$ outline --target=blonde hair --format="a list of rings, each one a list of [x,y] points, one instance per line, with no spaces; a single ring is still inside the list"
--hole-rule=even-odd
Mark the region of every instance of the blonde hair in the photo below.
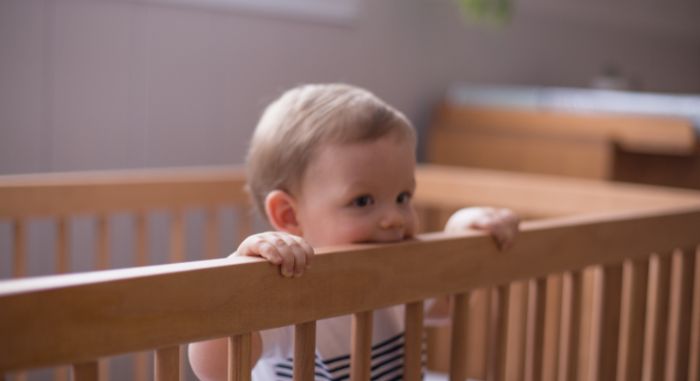
[[[299,183],[319,146],[326,144],[346,144],[373,141],[390,134],[409,139],[415,144],[416,137],[414,129],[408,120],[402,113],[390,106],[368,91],[357,87],[343,84],[311,84],[296,87],[288,90],[266,108],[254,132],[247,158],[247,168],[248,188],[260,213],[265,216],[265,199],[268,193],[278,189],[293,193],[297,191]]]

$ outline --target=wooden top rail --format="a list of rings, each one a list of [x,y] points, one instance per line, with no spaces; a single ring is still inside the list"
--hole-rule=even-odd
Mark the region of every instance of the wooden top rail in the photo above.
[[[525,215],[545,217],[613,211],[636,210],[664,207],[677,207],[700,203],[700,192],[696,191],[663,187],[592,180],[558,176],[542,175],[457,167],[430,165],[421,165],[417,171],[417,183],[416,202],[438,206],[490,205],[510,208]]]
[[[93,360],[98,357],[165,346],[297,323],[429,298],[437,295],[457,292],[591,265],[619,262],[626,258],[643,258],[651,253],[695,245],[700,241],[700,204],[683,208],[636,212],[618,212],[606,215],[570,217],[526,223],[515,246],[509,252],[498,252],[490,238],[480,233],[422,235],[413,241],[390,245],[367,245],[321,250],[306,274],[298,279],[281,278],[275,267],[256,258],[238,258],[0,282],[0,372]]]
[[[438,110],[436,126],[446,129],[466,127],[470,130],[494,133],[521,134],[525,133],[576,139],[603,140],[618,144],[627,150],[636,152],[684,155],[692,154],[696,140],[694,128],[690,119],[679,117],[624,114],[605,112],[580,112],[545,110],[530,110],[511,107],[483,106],[472,106],[445,104]]]
[[[246,204],[249,197],[244,189],[245,180],[243,168],[234,167],[190,168],[136,170],[0,176],[0,218],[28,217],[190,206],[203,206],[215,204]],[[639,185],[613,184],[589,180],[432,165],[419,165],[417,173],[416,203],[442,207],[460,207],[466,205],[495,205],[509,207],[523,214],[537,216],[554,216],[601,211],[680,206],[700,200],[700,192]]]
[[[18,217],[89,213],[100,211],[107,211],[111,212],[144,208],[169,208],[183,206],[221,204],[243,204],[248,202],[248,196],[244,189],[245,180],[244,169],[237,167],[194,167],[187,168],[135,170],[39,174],[0,176],[0,217]]]

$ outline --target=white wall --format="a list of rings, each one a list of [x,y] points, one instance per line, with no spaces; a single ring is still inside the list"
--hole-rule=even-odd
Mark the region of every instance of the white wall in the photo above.
[[[351,25],[301,21],[293,18],[262,16],[255,13],[148,4],[143,1],[111,0],[0,0],[0,173],[240,163],[244,157],[247,141],[264,105],[287,87],[307,81],[344,81],[367,87],[408,114],[422,130],[428,123],[432,106],[438,101],[446,85],[454,81],[548,85],[586,86],[601,67],[612,61],[647,90],[700,92],[700,12],[680,0],[609,0],[611,7],[603,0],[516,0],[517,11],[510,25],[502,29],[463,24],[451,0],[361,0],[361,12]],[[664,17],[654,17],[660,6]]]

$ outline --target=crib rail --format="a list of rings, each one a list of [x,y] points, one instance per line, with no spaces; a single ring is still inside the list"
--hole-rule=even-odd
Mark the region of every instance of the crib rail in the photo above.
[[[456,294],[455,325],[463,324],[470,290],[488,286],[498,286],[507,302],[508,282],[527,279],[541,279],[548,274],[566,271],[578,271],[589,265],[602,264],[611,269],[603,274],[609,285],[625,260],[631,263],[648,259],[653,253],[667,254],[678,248],[686,250],[670,257],[657,255],[652,275],[667,281],[632,279],[624,295],[633,295],[642,286],[653,283],[647,305],[651,313],[642,329],[628,327],[619,341],[614,320],[601,320],[602,312],[584,313],[582,327],[588,330],[568,343],[570,364],[559,372],[575,371],[581,379],[609,379],[604,375],[618,371],[618,345],[611,350],[607,343],[624,342],[627,357],[638,332],[643,338],[644,367],[640,371],[652,380],[665,373],[668,380],[680,372],[697,371],[699,331],[697,253],[700,204],[682,208],[610,213],[605,215],[565,217],[526,223],[515,247],[507,252],[498,252],[488,236],[475,232],[452,237],[442,233],[421,235],[415,241],[389,245],[368,245],[329,249],[319,252],[310,270],[301,279],[283,279],[271,265],[253,258],[215,260],[0,282],[0,372],[69,363],[77,364],[74,375],[89,374],[88,380],[95,374],[94,362],[101,356],[157,348],[159,379],[169,379],[162,375],[177,373],[177,344],[231,335],[232,350],[246,371],[235,373],[246,379],[247,332],[296,323],[299,337],[297,379],[309,380],[308,366],[313,370],[313,320],[349,313],[356,313],[356,343],[361,343],[372,325],[362,324],[363,312],[406,302],[414,331],[420,329],[417,302],[440,294]],[[507,346],[512,334],[504,324],[494,362],[496,379],[520,379],[506,376],[524,363],[522,350],[514,354]],[[459,364],[466,346],[462,330],[453,337],[453,380],[465,379],[464,367]],[[623,296],[600,291],[591,295],[579,295],[575,300],[598,298],[597,309],[612,308]],[[360,344],[353,352],[357,362],[354,372],[365,372],[369,363],[360,359],[366,352]],[[678,299],[672,312],[663,314],[669,298]],[[544,340],[542,327],[532,335]],[[627,312],[628,325],[637,318]],[[544,362],[543,354],[529,362]],[[674,268],[676,277],[668,276]],[[637,361],[630,369],[641,366]]]

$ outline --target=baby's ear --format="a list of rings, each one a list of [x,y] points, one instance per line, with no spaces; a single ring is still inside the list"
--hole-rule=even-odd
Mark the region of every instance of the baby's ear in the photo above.
[[[267,195],[265,201],[265,211],[269,222],[276,230],[285,232],[296,235],[301,235],[301,228],[298,222],[296,211],[296,206],[295,199],[287,192],[280,190],[274,190]]]

